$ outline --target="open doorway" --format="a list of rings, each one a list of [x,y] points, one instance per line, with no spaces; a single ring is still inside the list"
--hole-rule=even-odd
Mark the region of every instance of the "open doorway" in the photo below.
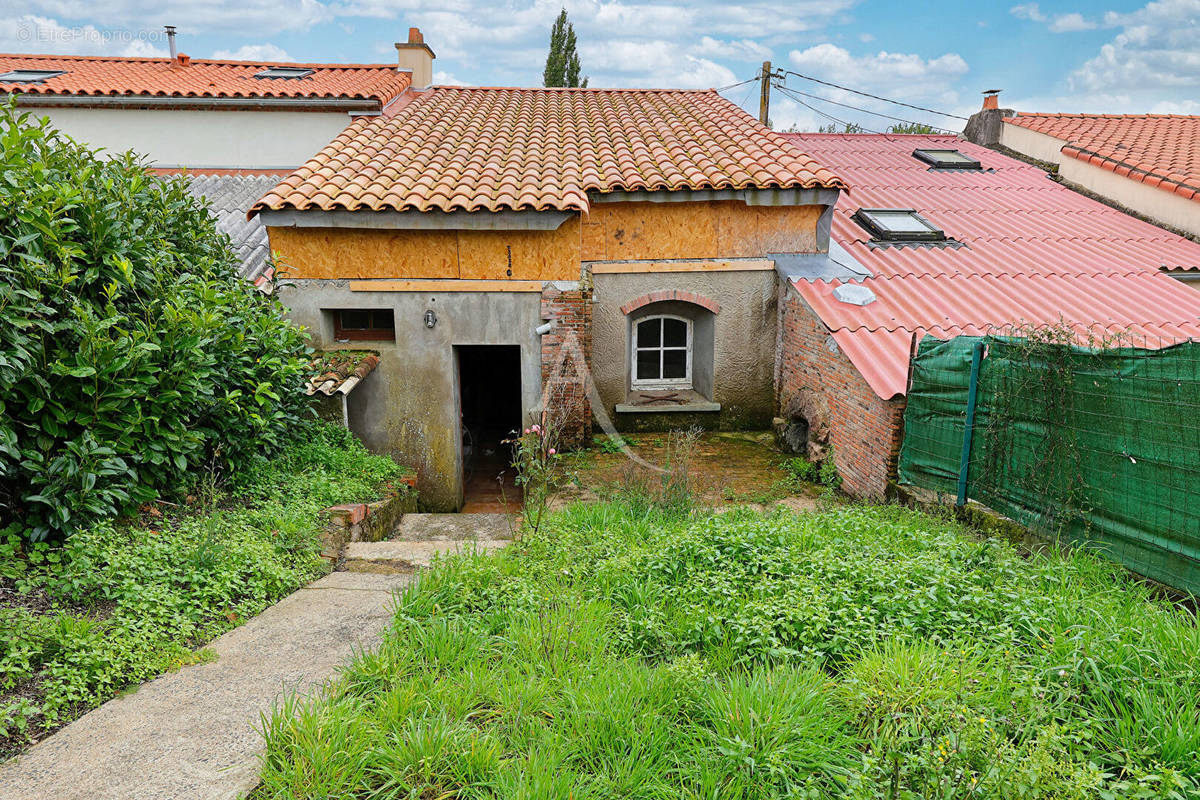
[[[462,511],[467,513],[496,512],[515,509],[521,503],[521,493],[515,482],[515,471],[511,468],[512,447],[504,442],[520,429],[522,421],[520,368],[520,347],[515,345],[465,345],[455,347],[457,357],[461,422],[464,501]]]

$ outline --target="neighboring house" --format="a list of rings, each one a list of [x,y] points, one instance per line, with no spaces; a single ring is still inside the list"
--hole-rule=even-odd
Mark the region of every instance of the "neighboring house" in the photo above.
[[[790,281],[782,291],[780,406],[796,438],[817,451],[832,445],[846,491],[862,497],[883,498],[894,475],[902,429],[910,356],[920,338],[1001,333],[1020,325],[1070,324],[1085,339],[1088,331],[1132,334],[1135,344],[1156,347],[1200,336],[1200,295],[1164,274],[1166,270],[1200,269],[1200,245],[1088,198],[1052,180],[1039,168],[950,136],[790,134],[791,142],[845,179],[852,189],[840,198],[833,220],[830,263],[780,262]]]
[[[1151,220],[1195,236],[1200,236],[1200,116],[1162,115],[1119,115],[1010,113],[1000,121],[998,144],[1016,153],[1056,166],[1058,175],[1070,185],[1084,189]]]
[[[593,412],[624,430],[683,426],[765,428],[775,414],[774,379],[778,326],[773,254],[821,253],[827,249],[829,221],[843,181],[713,91],[467,88],[439,87],[406,95],[380,118],[358,120],[254,207],[269,230],[271,245],[294,269],[280,295],[325,349],[365,346],[383,354],[375,379],[349,399],[352,427],[370,446],[416,466],[422,501],[434,509],[456,509],[463,501],[464,476],[479,458],[497,455],[501,438],[547,414],[558,420],[567,442],[588,436]]]

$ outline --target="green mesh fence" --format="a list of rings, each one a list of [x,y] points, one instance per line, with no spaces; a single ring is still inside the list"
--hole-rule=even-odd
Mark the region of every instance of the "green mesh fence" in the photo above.
[[[905,435],[899,463],[899,481],[940,492],[958,495],[974,347],[981,344],[975,412],[965,478],[966,495],[1044,535],[1098,550],[1141,575],[1200,595],[1200,342],[1186,342],[1158,349],[1131,347],[1077,347],[1049,337],[958,337],[947,342],[925,337],[917,350],[905,417]]]

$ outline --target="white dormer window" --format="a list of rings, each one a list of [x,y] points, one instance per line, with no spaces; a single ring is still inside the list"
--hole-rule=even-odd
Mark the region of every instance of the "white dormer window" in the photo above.
[[[672,315],[659,315],[638,320],[633,327],[632,358],[632,387],[641,389],[692,388],[692,359],[693,325],[692,320]]]

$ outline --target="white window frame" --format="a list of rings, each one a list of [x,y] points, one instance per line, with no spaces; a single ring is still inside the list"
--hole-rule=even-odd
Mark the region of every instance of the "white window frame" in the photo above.
[[[693,351],[694,335],[693,320],[686,317],[669,314],[655,314],[632,320],[630,363],[631,386],[636,389],[691,389],[693,385]],[[662,372],[662,353],[671,350],[686,350],[685,377],[675,379],[641,379],[637,378],[638,352],[638,329],[641,324],[654,320],[676,320],[684,323],[686,327],[686,347],[665,346],[663,342],[661,324],[659,345],[640,349],[659,351],[660,376]]]

